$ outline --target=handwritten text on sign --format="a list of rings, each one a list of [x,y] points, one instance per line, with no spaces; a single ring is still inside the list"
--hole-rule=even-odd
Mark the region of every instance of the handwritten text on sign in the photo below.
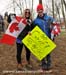
[[[26,45],[28,49],[40,60],[41,60],[49,54],[56,46],[46,35],[37,25],[31,32],[31,35],[27,35],[22,41],[25,45],[25,47]]]

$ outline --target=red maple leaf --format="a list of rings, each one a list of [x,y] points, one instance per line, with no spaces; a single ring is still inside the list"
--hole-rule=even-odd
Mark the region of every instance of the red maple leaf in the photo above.
[[[18,23],[13,23],[10,27],[9,29],[12,34],[14,31],[19,31]]]

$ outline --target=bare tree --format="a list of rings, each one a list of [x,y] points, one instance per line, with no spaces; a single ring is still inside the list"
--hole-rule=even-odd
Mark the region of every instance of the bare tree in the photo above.
[[[19,7],[21,14],[22,16],[22,8],[23,8],[21,3],[23,2],[20,0],[19,1],[19,3],[18,3],[14,0],[15,3],[17,7]]]
[[[15,0],[13,0],[13,4],[14,14],[15,12]]]
[[[42,4],[42,0],[39,0],[39,4]]]
[[[65,0],[63,0],[64,5],[65,7],[65,11],[66,9],[66,4]]]
[[[56,9],[57,15],[58,13],[60,24],[61,22],[61,21],[59,9],[58,5],[55,3]]]
[[[33,0],[32,1],[32,12],[33,10]]]
[[[52,0],[52,8],[53,18],[55,18],[54,11],[54,0]]]
[[[28,1],[24,0],[25,1],[25,5],[27,9],[27,2]]]
[[[32,1],[32,8],[31,13],[32,11],[32,18],[33,16],[33,0]]]
[[[50,9],[49,7],[46,3],[46,9],[50,12],[48,13],[52,13],[51,7]]]
[[[61,0],[62,12],[63,18],[65,25],[65,30],[66,28],[66,23],[65,16],[63,4],[63,0]]]
[[[22,9],[21,0],[19,0],[20,10],[22,15]]]

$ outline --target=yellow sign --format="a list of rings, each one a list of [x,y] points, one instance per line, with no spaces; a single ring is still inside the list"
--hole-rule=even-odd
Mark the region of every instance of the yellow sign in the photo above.
[[[40,60],[41,60],[49,54],[56,46],[47,36],[37,25],[31,32],[31,35],[28,34],[22,41],[27,48]]]

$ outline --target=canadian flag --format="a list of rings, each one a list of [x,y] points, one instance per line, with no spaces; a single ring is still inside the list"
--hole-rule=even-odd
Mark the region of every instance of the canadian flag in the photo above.
[[[9,24],[8,28],[2,38],[1,40],[0,38],[0,43],[9,44],[9,45],[13,45],[15,41],[18,36],[23,30],[26,26],[27,22],[26,23],[26,19],[16,16],[16,18]]]
[[[54,34],[56,36],[60,34],[61,30],[60,29],[60,24],[56,23],[54,23],[53,26],[53,28],[51,32],[51,39],[55,38],[54,37]]]

